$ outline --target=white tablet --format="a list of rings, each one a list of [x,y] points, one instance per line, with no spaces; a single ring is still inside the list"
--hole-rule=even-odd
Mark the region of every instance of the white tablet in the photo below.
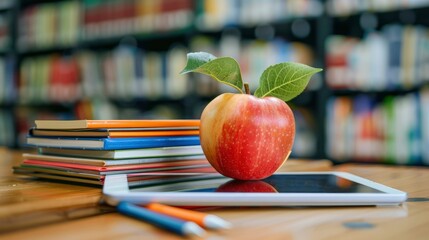
[[[126,201],[138,204],[146,204],[152,202],[157,202],[170,205],[183,206],[352,206],[375,205],[399,205],[407,199],[406,193],[349,173],[341,172],[298,172],[294,173],[277,173],[265,179],[258,181],[238,181],[218,175],[207,175],[194,176],[190,178],[182,177],[172,181],[159,181],[151,185],[147,184],[139,185],[128,181],[127,175],[108,175],[105,180],[103,191],[106,201],[110,204],[114,205],[121,201]]]

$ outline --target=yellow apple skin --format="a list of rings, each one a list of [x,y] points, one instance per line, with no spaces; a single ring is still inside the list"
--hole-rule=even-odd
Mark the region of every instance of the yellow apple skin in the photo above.
[[[277,98],[273,97],[258,98],[248,94],[240,94],[224,93],[212,100],[205,108],[201,116],[200,129],[200,139],[203,150],[206,157],[212,166],[221,174],[228,177],[240,180],[256,180],[263,179],[272,175],[287,159],[291,151],[295,135],[295,121],[292,110],[285,102]]]

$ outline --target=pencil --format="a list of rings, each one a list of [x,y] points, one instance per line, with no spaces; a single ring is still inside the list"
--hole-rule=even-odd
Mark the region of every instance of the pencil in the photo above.
[[[194,235],[202,237],[206,232],[195,223],[190,221],[186,221],[172,217],[159,213],[149,210],[127,202],[120,202],[117,206],[117,210],[121,213],[125,215],[130,216],[149,223],[159,227],[170,231],[184,236],[190,235]]]
[[[157,203],[149,203],[146,207],[152,211],[164,214],[185,220],[194,222],[203,227],[211,229],[224,229],[232,227],[230,223],[214,215],[180,208],[165,205]]]

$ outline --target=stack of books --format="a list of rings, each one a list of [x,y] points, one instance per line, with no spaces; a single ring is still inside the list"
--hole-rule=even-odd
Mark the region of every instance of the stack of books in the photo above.
[[[35,127],[30,129],[26,141],[29,146],[38,147],[38,154],[24,153],[22,163],[14,168],[15,173],[42,178],[89,184],[103,185],[105,176],[111,174],[127,174],[131,185],[140,185],[155,183],[161,181],[174,181],[185,178],[194,178],[207,173],[214,173],[215,171],[205,158],[199,140],[199,120],[192,120],[179,119],[175,120],[35,120]]]

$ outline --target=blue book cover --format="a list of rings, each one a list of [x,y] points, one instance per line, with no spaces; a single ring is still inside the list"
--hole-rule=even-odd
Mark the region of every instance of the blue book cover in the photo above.
[[[403,31],[403,27],[395,24],[396,25],[388,25],[383,29],[383,33],[385,37],[388,41],[388,65],[387,72],[388,84],[387,89],[393,89],[400,88],[402,85],[400,77],[401,75],[401,65],[402,53],[401,51],[403,42],[402,41]]]
[[[82,149],[107,150],[131,149],[148,148],[171,147],[178,146],[186,146],[199,145],[200,143],[199,136],[186,136],[152,137],[114,138],[81,138],[59,137],[39,137],[27,136],[27,146],[40,147],[65,148]]]

